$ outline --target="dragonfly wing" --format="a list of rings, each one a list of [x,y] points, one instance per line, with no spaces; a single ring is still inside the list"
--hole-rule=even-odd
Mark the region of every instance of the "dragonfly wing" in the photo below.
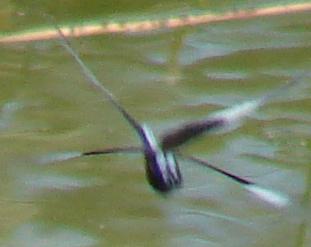
[[[264,202],[268,203],[274,207],[279,208],[285,207],[290,204],[290,200],[287,195],[280,192],[265,188],[251,181],[241,177],[223,169],[219,168],[205,160],[192,156],[188,156],[178,153],[178,156],[186,160],[192,161],[197,164],[208,168],[218,173],[227,177],[241,185],[244,189],[250,193],[256,198]]]
[[[160,144],[163,150],[166,150],[173,149],[180,146],[185,143],[192,139],[197,137],[204,133],[208,132],[210,130],[216,129],[224,125],[224,122],[220,118],[218,119],[209,119],[193,122],[186,123],[175,129],[171,130],[163,135],[161,138],[161,140]]]
[[[220,111],[213,114],[209,117],[204,120],[186,123],[175,129],[171,130],[163,135],[161,139],[161,145],[164,150],[174,149],[199,136],[210,131],[228,127],[236,125],[239,122],[244,118],[256,110],[260,106],[261,102],[260,100],[251,100]]]
[[[84,152],[76,151],[58,152],[52,153],[45,155],[42,156],[37,159],[37,163],[44,165],[54,163],[61,162],[78,158],[86,156],[101,155],[109,154],[124,153],[138,153],[142,152],[142,148],[137,146],[124,146],[122,147],[112,147],[100,149]]]
[[[178,147],[191,140],[192,139],[212,130],[225,129],[229,129],[240,124],[244,119],[256,111],[260,107],[277,97],[282,96],[284,92],[291,88],[298,83],[298,79],[294,78],[293,80],[286,84],[276,89],[269,92],[261,97],[257,99],[249,100],[232,106],[226,109],[221,110],[214,113],[205,119],[186,123],[174,129],[167,132],[162,135],[161,142],[161,147],[165,150],[173,149]]]

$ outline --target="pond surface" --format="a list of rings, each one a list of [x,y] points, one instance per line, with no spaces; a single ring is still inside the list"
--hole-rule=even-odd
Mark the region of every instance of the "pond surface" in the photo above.
[[[183,188],[166,197],[157,194],[146,182],[142,155],[123,154],[82,158],[42,165],[41,159],[60,152],[87,151],[105,147],[123,145],[139,145],[139,139],[120,115],[100,94],[88,86],[74,61],[55,40],[0,45],[0,143],[1,147],[0,230],[0,246],[7,246],[215,246],[306,246],[311,243],[310,226],[310,148],[311,124],[310,77],[302,77],[300,84],[251,116],[242,127],[227,132],[203,136],[183,147],[182,151],[205,159],[225,169],[289,196],[291,203],[283,208],[276,208],[253,197],[234,182],[214,172],[187,162],[180,162],[185,182]],[[260,96],[310,70],[310,12],[222,23],[182,29],[133,35],[122,34],[86,37],[72,40],[74,46],[102,82],[139,121],[149,124],[157,134],[187,120],[203,118],[213,111]],[[76,2],[75,9],[81,9],[73,18],[78,19],[80,14],[92,19],[91,12],[98,18],[96,8],[83,11]],[[23,25],[34,23],[36,19],[29,18]],[[164,11],[174,11],[174,5],[169,5]],[[11,26],[16,30],[22,26],[21,21],[13,20],[21,26]],[[140,13],[151,7],[147,3]],[[28,10],[23,6],[17,6],[19,10]],[[215,4],[214,8],[225,8]]]

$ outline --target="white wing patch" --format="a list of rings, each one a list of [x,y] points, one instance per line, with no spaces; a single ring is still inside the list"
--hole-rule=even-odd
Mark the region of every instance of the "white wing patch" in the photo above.
[[[178,178],[178,176],[176,168],[176,164],[174,156],[171,152],[167,152],[166,154],[167,164],[169,168],[169,170],[173,173],[174,177],[174,178]]]
[[[146,136],[146,138],[148,141],[148,142],[154,151],[155,150],[159,150],[159,147],[158,142],[157,142],[155,137],[152,131],[146,124],[142,124],[142,128]]]
[[[290,202],[290,200],[287,196],[277,192],[260,187],[256,185],[246,185],[245,188],[250,192],[260,199],[265,201],[279,208],[287,206]]]
[[[70,152],[65,152],[55,153],[49,154],[45,156],[39,158],[38,162],[41,164],[48,164],[56,162],[64,161],[75,158],[83,156],[82,155],[82,153],[77,151],[74,151]]]
[[[236,105],[227,109],[217,112],[216,113],[211,115],[211,119],[212,118],[218,119],[217,118],[221,119],[225,121],[225,124],[234,124],[240,121],[247,116],[248,116],[252,113],[261,105],[261,101],[259,100],[250,100],[252,101],[247,101],[241,104]]]

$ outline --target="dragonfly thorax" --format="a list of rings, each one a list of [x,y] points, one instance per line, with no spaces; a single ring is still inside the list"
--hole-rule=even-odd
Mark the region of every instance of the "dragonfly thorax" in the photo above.
[[[168,192],[175,188],[181,187],[182,183],[182,178],[177,160],[173,152],[164,152],[160,150],[153,152],[153,150],[150,150],[144,153],[145,157],[146,173],[148,181],[153,188],[161,192]]]
[[[144,137],[144,152],[146,172],[147,177],[148,181],[153,188],[158,191],[163,192],[168,192],[175,188],[181,187],[182,183],[182,178],[177,160],[173,152],[169,151],[162,150],[159,146],[153,134],[150,129],[143,125]]]

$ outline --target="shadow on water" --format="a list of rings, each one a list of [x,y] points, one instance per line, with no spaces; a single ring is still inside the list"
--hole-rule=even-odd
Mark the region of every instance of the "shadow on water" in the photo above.
[[[43,165],[36,161],[43,155],[75,150],[82,151],[123,144],[140,144],[135,135],[115,110],[95,92],[86,86],[75,64],[55,41],[1,46],[0,81],[0,126],[1,160],[0,217],[0,245],[5,246],[100,246],[104,244],[118,246],[269,246],[280,245],[284,247],[309,245],[302,238],[308,239],[306,232],[310,231],[310,222],[304,220],[309,209],[306,191],[311,191],[309,175],[311,122],[310,78],[303,79],[299,88],[257,112],[241,127],[233,131],[204,136],[184,147],[182,151],[207,159],[221,167],[290,196],[291,204],[286,208],[278,209],[261,202],[231,182],[209,170],[194,166],[189,162],[181,162],[185,180],[184,188],[165,198],[153,192],[144,179],[143,159],[140,155],[128,154],[100,157],[88,157]],[[151,125],[158,133],[184,120],[199,119],[213,111],[262,94],[284,83],[293,76],[301,74],[310,69],[310,34],[304,31],[308,25],[305,14],[202,26],[189,29],[140,35],[120,35],[83,38],[72,41],[85,61],[106,85],[136,118]]]

